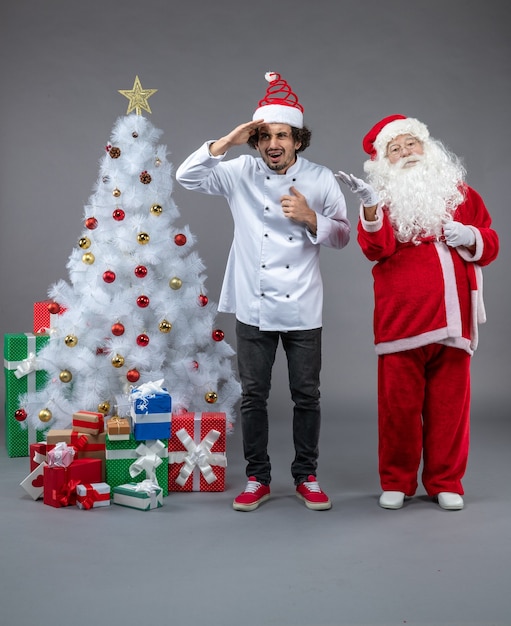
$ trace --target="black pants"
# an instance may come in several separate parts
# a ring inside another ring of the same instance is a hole
[[[277,331],[261,331],[256,327],[247,325],[237,321],[236,325],[238,366],[242,388],[241,417],[244,455],[247,462],[246,475],[255,477],[262,484],[269,484],[271,480],[271,466],[268,454],[268,422],[267,403],[271,386],[271,375],[277,348],[280,339],[287,358],[289,386],[294,407],[293,414],[293,437],[295,456],[290,469],[296,485],[301,483],[311,475],[316,475],[321,415],[320,410],[320,400],[321,339],[322,329],[283,332]]]

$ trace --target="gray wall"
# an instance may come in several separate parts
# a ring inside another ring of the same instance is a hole
[[[264,72],[277,71],[287,79],[305,107],[305,118],[314,135],[305,156],[334,170],[343,169],[362,175],[361,137],[380,117],[397,112],[416,117],[427,123],[432,133],[465,159],[470,182],[484,197],[502,241],[499,261],[485,271],[485,299],[489,322],[481,328],[480,348],[473,361],[474,401],[509,401],[510,287],[509,204],[510,186],[509,75],[510,59],[508,1],[452,0],[345,0],[263,0],[251,4],[233,0],[144,0],[89,0],[83,4],[66,0],[22,0],[3,7],[0,32],[3,83],[0,99],[0,265],[2,293],[0,333],[31,331],[33,301],[45,298],[49,285],[67,276],[66,261],[82,229],[82,211],[98,174],[98,162],[117,117],[125,114],[128,101],[116,91],[131,88],[137,73],[144,87],[159,89],[150,100],[153,124],[164,131],[162,142],[168,146],[175,167],[205,139],[218,137],[249,118],[266,88]],[[335,407],[345,402],[355,409],[374,402],[376,363],[372,342],[372,304],[371,265],[362,255],[354,238],[345,251],[322,251],[325,287],[323,399],[335,418]],[[174,197],[181,211],[181,219],[198,237],[197,249],[207,266],[209,297],[217,301],[232,228],[225,201],[188,192],[175,184]],[[283,362],[279,356],[273,395],[275,403],[288,402]],[[229,342],[235,345],[232,316],[219,316]],[[357,204],[353,195],[346,193],[351,220],[356,226]]]

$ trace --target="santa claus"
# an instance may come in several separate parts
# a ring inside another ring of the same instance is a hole
[[[462,480],[468,461],[470,406],[470,361],[478,342],[477,325],[486,320],[482,297],[482,269],[498,256],[499,238],[491,226],[491,218],[480,195],[466,184],[464,166],[441,142],[430,137],[428,129],[420,120],[394,114],[378,122],[363,139],[363,148],[371,157],[363,164],[369,182],[342,171],[336,176],[361,198],[358,241],[365,256],[375,263],[373,270],[375,303],[374,314],[375,345],[378,356],[378,397],[379,469],[382,492],[379,503],[383,508],[398,509],[417,491],[419,466],[422,460],[422,482],[427,493],[445,510],[458,510],[464,507]]]

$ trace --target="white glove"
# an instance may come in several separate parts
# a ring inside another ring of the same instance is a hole
[[[345,172],[339,171],[335,176],[349,187],[351,191],[359,196],[362,202],[364,207],[369,207],[377,205],[379,202],[379,198],[375,190],[367,183],[363,180],[358,178],[351,174],[346,174]]]
[[[444,224],[443,228],[443,232],[446,244],[451,247],[466,246],[471,246],[475,244],[476,239],[473,230],[467,226],[457,221],[451,221]]]

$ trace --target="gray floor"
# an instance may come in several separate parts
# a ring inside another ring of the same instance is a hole
[[[56,509],[31,500],[18,485],[28,472],[28,459],[7,459],[3,442],[0,454],[1,624],[7,626],[42,624],[80,626],[93,623],[134,626],[150,623],[225,626],[279,626],[398,625],[511,625],[510,570],[511,541],[510,434],[509,408],[496,407],[474,408],[470,465],[465,479],[466,507],[462,512],[445,512],[421,493],[398,512],[378,508],[374,421],[370,411],[354,407],[341,411],[324,407],[324,416],[320,481],[334,502],[329,512],[310,512],[295,498],[289,475],[289,426],[283,416],[275,419],[271,433],[274,470],[271,499],[254,513],[233,512],[230,502],[244,483],[239,431],[229,438],[227,491],[213,494],[170,494],[162,509],[145,513],[116,506],[84,512],[75,507]]]

